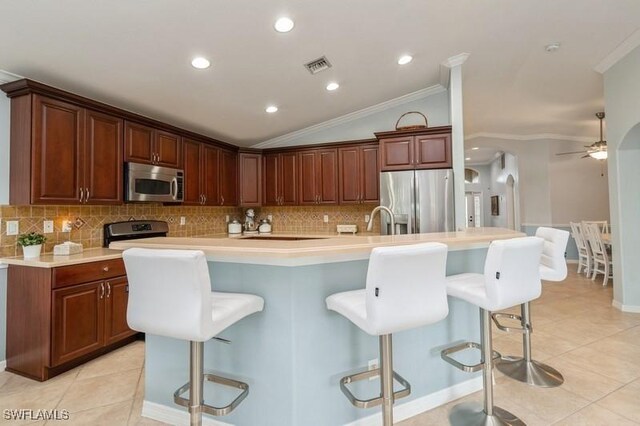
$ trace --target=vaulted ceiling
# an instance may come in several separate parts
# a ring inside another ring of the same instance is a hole
[[[597,124],[592,115],[603,108],[602,77],[592,69],[608,54],[640,28],[640,2],[636,0],[393,0],[325,0],[321,1],[243,0],[135,0],[90,1],[82,0],[3,0],[0,4],[0,68],[237,144],[247,146],[439,83],[441,62],[464,51],[471,55],[464,66],[465,133],[554,134],[577,136],[597,136]],[[303,68],[303,64],[325,54],[334,67],[314,76]],[[284,35],[273,30],[273,22],[284,14],[296,21],[294,29]],[[213,65],[205,70],[195,70],[189,63],[197,54],[207,57]],[[399,55],[409,53],[415,58],[409,65],[397,65]],[[562,47],[554,53],[546,53],[544,46],[559,41]],[[340,88],[332,93],[324,89],[329,80],[339,82]],[[277,104],[279,112],[266,115],[266,105]]]

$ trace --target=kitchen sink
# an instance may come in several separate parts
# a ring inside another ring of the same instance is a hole
[[[284,241],[294,241],[311,240],[326,239],[322,237],[306,237],[284,236],[251,236],[249,237],[243,237],[242,240],[261,240]]]

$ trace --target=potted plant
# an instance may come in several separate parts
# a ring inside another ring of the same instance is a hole
[[[35,258],[40,256],[42,245],[46,240],[45,236],[36,232],[32,232],[27,234],[22,234],[18,237],[17,241],[20,246],[22,246],[24,258]]]

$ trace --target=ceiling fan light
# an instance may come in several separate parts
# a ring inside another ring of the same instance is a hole
[[[593,151],[588,153],[588,155],[595,159],[600,160],[606,160],[608,156],[608,154],[606,150],[600,150],[596,151]]]

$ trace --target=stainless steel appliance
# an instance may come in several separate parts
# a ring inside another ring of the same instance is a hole
[[[126,163],[125,174],[125,200],[131,202],[183,202],[183,183],[184,171],[178,169],[134,163]]]
[[[167,222],[154,220],[134,220],[130,221],[118,222],[105,224],[103,230],[103,246],[108,247],[110,242],[155,237],[166,237],[169,229]]]
[[[388,213],[381,213],[381,235],[421,233],[455,231],[453,184],[453,171],[449,169],[438,169],[436,170],[422,170],[382,172],[380,176],[380,205],[389,208],[393,213],[395,232],[391,229],[392,224]]]

